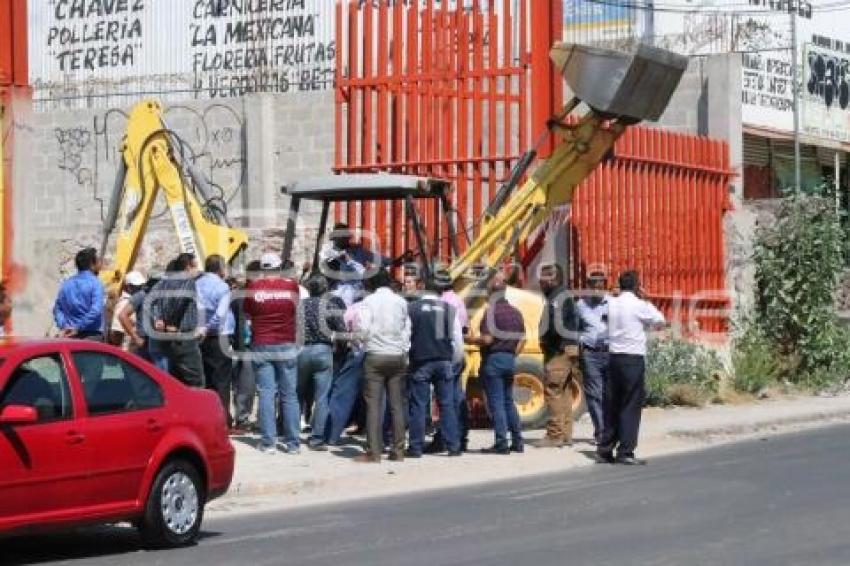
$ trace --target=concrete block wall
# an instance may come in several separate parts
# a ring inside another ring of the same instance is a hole
[[[120,155],[118,151],[126,124],[126,115],[135,101],[128,100],[127,107],[35,112],[30,105],[18,103],[14,108],[15,143],[12,164],[13,247],[12,259],[28,276],[23,292],[16,297],[13,323],[16,334],[42,336],[51,329],[51,309],[60,281],[74,272],[73,255],[83,246],[100,247],[102,223],[107,211]],[[280,251],[288,203],[279,190],[280,186],[304,177],[331,174],[333,153],[333,96],[332,92],[253,95],[229,100],[175,102],[166,107],[164,118],[168,127],[178,133],[192,149],[194,162],[222,192],[227,202],[230,221],[248,231],[250,239],[248,258],[254,258],[264,251]],[[160,270],[179,249],[164,202],[159,203],[141,249],[137,267],[143,271]],[[318,217],[314,207],[302,207],[294,260],[301,262],[307,255],[308,239],[314,239]]]

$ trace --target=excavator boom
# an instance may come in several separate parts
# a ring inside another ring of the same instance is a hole
[[[576,188],[612,150],[616,141],[628,126],[645,119],[659,119],[687,66],[687,58],[670,52],[640,44],[626,52],[569,44],[558,44],[550,51],[550,57],[565,77],[574,95],[561,112],[549,121],[547,135],[551,132],[561,139],[552,153],[511,196],[512,191],[536,156],[536,149],[532,149],[521,160],[486,212],[480,232],[463,254],[455,259],[449,269],[457,291],[474,307],[483,295],[483,286],[498,266],[516,250],[517,245],[546,220],[553,208],[571,202]],[[583,101],[591,110],[573,124],[564,121]]]
[[[231,263],[247,245],[247,236],[243,231],[229,227],[222,209],[202,205],[202,199],[206,199],[207,184],[205,178],[193,165],[182,142],[164,124],[161,105],[153,101],[143,101],[134,107],[129,116],[126,133],[121,150],[123,158],[121,162],[104,228],[101,255],[105,255],[110,236],[117,227],[116,246],[111,268],[101,272],[102,281],[110,285],[119,285],[126,273],[133,268],[152,214],[158,191],[162,191],[177,234],[181,251],[195,254],[201,261],[215,253]]]

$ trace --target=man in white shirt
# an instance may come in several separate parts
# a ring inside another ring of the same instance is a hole
[[[597,448],[597,453],[601,461],[631,465],[640,465],[646,462],[635,458],[634,452],[637,444],[642,409],[645,398],[645,358],[647,351],[647,341],[646,330],[663,327],[666,322],[661,312],[650,303],[639,298],[639,283],[637,271],[626,271],[620,275],[619,284],[620,294],[608,300],[608,324],[610,357],[609,374],[609,383],[604,432]]]
[[[364,366],[365,381],[364,386],[364,398],[367,408],[367,433],[368,451],[354,460],[361,462],[380,462],[383,445],[382,424],[383,408],[383,395],[385,388],[392,420],[392,438],[391,459],[403,459],[404,455],[406,424],[403,395],[410,347],[411,329],[407,301],[391,290],[392,280],[386,270],[381,269],[367,281],[367,290],[373,293],[363,300],[355,323],[357,332],[362,333],[365,353]]]

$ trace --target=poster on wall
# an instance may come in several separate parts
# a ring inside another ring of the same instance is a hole
[[[830,0],[792,0],[781,2],[773,0],[714,0],[698,3],[682,0],[671,0],[667,5],[667,10],[656,14],[655,24],[657,43],[661,46],[691,55],[704,55],[734,52],[742,53],[742,118],[745,125],[787,133],[792,132],[794,123],[792,41],[792,14],[796,21],[798,61],[797,74],[801,93],[799,112],[801,132],[817,137],[846,142],[847,117],[834,109],[840,106],[840,94],[833,94],[836,100],[828,99],[827,93],[840,93],[843,77],[850,74],[845,62],[850,52],[850,4],[837,3]]]
[[[801,98],[801,125],[803,133],[816,137],[842,142],[850,142],[850,44],[825,46],[808,44],[803,53],[803,86]],[[841,51],[829,47],[843,47]]]
[[[563,27],[565,40],[591,43],[619,37],[632,32],[635,21],[636,9],[627,5],[614,3],[605,3],[594,0],[566,0],[563,5]]]

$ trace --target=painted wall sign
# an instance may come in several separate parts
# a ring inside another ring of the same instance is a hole
[[[801,122],[804,133],[841,142],[850,142],[850,45],[842,42],[828,42],[832,47],[841,47],[841,51],[818,45],[808,45],[804,53],[803,72],[803,91],[801,109],[802,118]]]
[[[850,73],[845,62],[850,52],[850,5],[841,6],[830,0],[749,0],[748,6],[741,6],[740,0],[712,0],[697,6],[687,0],[676,0],[669,4],[671,8],[681,6],[681,12],[661,12],[656,15],[655,25],[659,45],[691,55],[703,55],[728,52],[742,52],[742,119],[745,124],[785,132],[793,132],[792,14],[796,15],[798,50],[798,80],[800,84],[800,126],[803,133],[832,140],[849,141],[846,132],[846,117],[834,109],[840,106],[844,77]]]
[[[88,95],[121,92],[181,92],[197,98],[233,97],[252,92],[284,92],[326,90],[332,88],[336,52],[334,28],[334,0],[45,0],[30,3],[29,26],[30,50],[30,81],[37,97],[66,94]]]

